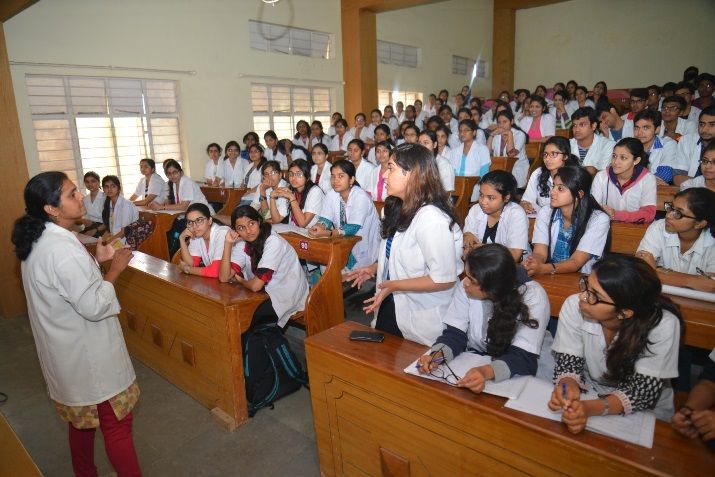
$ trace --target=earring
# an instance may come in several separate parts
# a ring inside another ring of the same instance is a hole
[[[621,321],[625,319],[625,316],[622,312],[617,314],[617,318],[620,322]]]

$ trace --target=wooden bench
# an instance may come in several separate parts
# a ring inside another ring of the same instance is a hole
[[[572,130],[570,128],[568,129],[556,129],[555,132],[555,136],[558,136],[563,137],[567,139],[571,139],[573,136]]]
[[[201,186],[201,190],[206,198],[209,202],[220,203],[224,204],[222,208],[215,213],[220,214],[230,215],[239,204],[242,197],[246,193],[247,189],[243,188],[231,188],[211,186]]]
[[[657,193],[656,206],[658,211],[665,211],[664,202],[672,202],[674,195],[681,189],[677,186],[659,185],[657,187]]]
[[[501,170],[509,172],[512,172],[515,163],[517,159],[516,157],[499,156],[495,156],[491,158],[491,164],[489,170],[490,172],[496,170]]]

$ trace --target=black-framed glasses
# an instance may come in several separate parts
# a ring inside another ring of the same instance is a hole
[[[207,218],[202,216],[194,220],[186,220],[186,224],[187,228],[188,228],[203,224],[206,220],[209,220]]]
[[[696,220],[698,219],[696,217],[683,214],[681,211],[675,208],[673,202],[665,202],[664,207],[666,215],[672,213],[673,217],[677,220],[683,218],[688,218]]]
[[[566,154],[558,151],[546,152],[546,151],[542,153],[542,158],[549,158],[553,159],[557,158],[560,155],[564,155]]]
[[[700,159],[699,162],[701,166],[715,166],[715,160]]]
[[[429,370],[429,375],[442,380],[448,383],[448,384],[456,386],[461,377],[457,375],[445,361],[443,361],[442,364],[433,370]],[[439,359],[444,360],[444,356],[441,349],[433,353],[432,354],[433,359]]]
[[[612,302],[606,301],[601,299],[595,291],[591,290],[588,286],[588,276],[582,276],[579,282],[579,288],[581,292],[586,294],[586,302],[591,305],[596,305],[600,303],[609,305],[616,306],[616,304]]]

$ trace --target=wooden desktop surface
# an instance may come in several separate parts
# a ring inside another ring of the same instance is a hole
[[[216,214],[221,214],[230,215],[235,208],[240,202],[241,199],[248,189],[244,188],[230,188],[214,186],[202,185],[201,190],[206,198],[210,202],[220,203],[224,204],[222,208],[216,211]]]
[[[174,211],[155,211],[143,206],[138,208],[141,219],[154,223],[154,230],[139,247],[138,250],[145,253],[164,260],[169,261],[170,259],[167,239],[166,235],[171,228],[177,216],[181,215],[184,212]]]
[[[348,341],[350,330],[371,330],[356,323],[347,322],[307,339],[305,343],[311,386],[311,397],[321,471],[324,476],[355,475],[539,475],[543,476],[562,475],[595,476],[612,475],[706,475],[708,468],[715,469],[715,453],[709,452],[701,441],[686,439],[672,430],[668,423],[657,421],[653,448],[649,449],[587,431],[574,437],[562,424],[504,408],[505,398],[476,393],[403,373],[403,369],[425,351],[426,347],[388,335],[382,344]]]

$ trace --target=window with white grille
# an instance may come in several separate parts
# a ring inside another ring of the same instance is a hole
[[[377,54],[378,62],[384,64],[392,64],[397,66],[401,66],[415,68],[419,65],[420,49],[416,47],[379,40],[377,42]]]
[[[181,154],[176,85],[175,81],[115,78],[26,75],[26,83],[41,171],[56,170],[65,172],[80,188],[84,187],[82,177],[87,171],[94,171],[102,177],[109,174],[119,176],[122,183],[123,193],[127,198],[133,193],[140,178],[139,161],[143,158],[151,158],[157,162],[157,172],[163,176],[161,161],[171,158],[181,162]]]
[[[475,69],[475,61],[469,58],[453,55],[452,58],[452,73],[456,75],[472,77],[473,73],[475,78],[486,78],[486,62],[480,59],[477,59],[476,64],[476,72]]]
[[[314,120],[320,120],[327,135],[330,124],[330,117],[332,113],[331,92],[329,88],[302,86],[258,84],[252,84],[251,88],[254,129],[261,139],[267,130],[274,130],[279,139],[292,138],[296,132],[296,123],[301,120],[306,120],[309,124]]]
[[[389,104],[395,108],[395,106],[398,101],[402,101],[404,106],[413,105],[417,99],[423,101],[423,94],[419,92],[414,92],[379,90],[378,93],[378,100],[379,108],[384,111],[384,107]]]
[[[334,39],[332,34],[251,20],[249,20],[250,47],[254,50],[287,54],[316,58],[330,59],[334,58]]]

